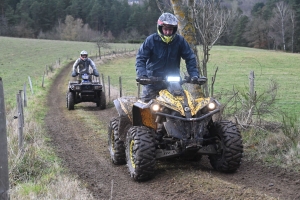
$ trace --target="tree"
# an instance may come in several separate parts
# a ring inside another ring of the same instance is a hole
[[[101,60],[101,48],[110,48],[109,44],[107,42],[106,38],[105,38],[103,33],[100,33],[98,37],[97,37],[95,41],[96,43],[97,48],[98,48],[99,57]]]
[[[194,13],[195,23],[196,30],[198,31],[200,38],[199,38],[202,45],[202,74],[207,78],[207,64],[209,60],[209,52],[215,44],[220,38],[226,29],[229,19],[233,16],[232,12],[220,6],[220,1],[212,0],[207,0],[205,1],[200,1],[196,4],[193,9]],[[205,94],[208,96],[209,93],[207,83],[204,88],[205,90]]]
[[[260,18],[255,18],[247,25],[246,30],[246,31],[243,36],[248,42],[248,46],[250,47],[261,48],[265,49],[269,47],[270,47],[270,40],[274,41],[275,40],[271,37],[270,39],[268,38],[269,34],[269,28],[268,23],[264,20]]]
[[[291,52],[294,53],[294,37],[295,33],[296,21],[296,14],[294,10],[292,10],[290,14],[291,24],[291,30],[292,28],[291,35]]]
[[[73,41],[77,39],[78,35],[79,34],[81,29],[83,26],[82,20],[80,19],[74,19],[72,16],[68,15],[65,20],[65,27],[63,29],[61,38],[65,40],[69,40]]]
[[[249,21],[249,18],[246,16],[242,16],[237,19],[239,20],[237,20],[232,33],[233,37],[233,45],[238,46],[247,46],[247,42],[243,36],[244,32],[245,34],[246,27]]]
[[[286,25],[288,22],[289,18],[289,14],[291,11],[288,6],[287,4],[282,1],[275,3],[276,6],[273,11],[274,12],[274,16],[271,21],[271,26],[273,29],[274,30],[273,35],[279,35],[279,37],[281,41],[280,43],[282,44],[283,51],[286,51]]]
[[[193,13],[191,7],[193,7],[196,1],[192,0],[187,0],[184,5],[181,0],[171,0],[173,11],[174,9],[174,14],[175,14],[179,21],[178,30],[180,33],[186,40],[189,44],[193,50],[197,57],[198,68],[201,75],[202,75],[202,73],[200,69],[198,55],[197,47],[196,30],[194,24]]]

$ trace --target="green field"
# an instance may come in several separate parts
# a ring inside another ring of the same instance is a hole
[[[233,85],[241,88],[249,85],[249,75],[250,71],[254,71],[255,75],[255,89],[259,95],[263,90],[267,88],[270,83],[270,79],[276,81],[279,85],[276,104],[278,107],[289,112],[295,112],[300,110],[300,90],[298,82],[300,78],[300,67],[299,69],[300,58],[300,54],[295,54],[280,52],[239,47],[223,47],[217,46],[212,48],[209,65],[208,63],[210,77],[212,76],[216,67],[218,67],[217,80],[215,86],[216,91],[227,90],[231,90]]]
[[[52,66],[60,61],[61,65],[65,64],[69,62],[74,62],[82,50],[87,50],[90,56],[95,56],[97,53],[96,43],[67,41],[47,40],[27,39],[19,38],[0,37],[0,76],[3,80],[5,100],[7,105],[15,105],[15,97],[18,91],[23,89],[24,82],[26,85],[29,92],[28,77],[29,75],[35,87],[41,87],[42,83],[42,79],[47,66]],[[132,50],[137,48],[137,44],[110,44],[111,48],[109,49],[103,49],[101,54],[104,52],[109,52],[127,49]]]

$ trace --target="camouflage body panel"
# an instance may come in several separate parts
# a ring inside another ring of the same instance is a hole
[[[135,97],[121,97],[114,100],[114,103],[118,113],[119,113],[119,116],[127,116],[129,121],[132,123],[133,119],[132,118],[132,109],[133,105],[137,100],[137,98]]]
[[[184,100],[184,96],[174,96],[167,90],[163,90],[159,92],[159,97],[156,99],[158,103],[159,103],[169,108],[178,111],[182,116],[186,116],[185,115],[184,109],[182,105]],[[187,98],[189,107],[190,107],[192,116],[196,115],[197,112],[204,107],[209,103],[210,103],[210,97],[208,98],[200,98],[194,99],[190,93],[186,90],[184,90],[184,92]]]

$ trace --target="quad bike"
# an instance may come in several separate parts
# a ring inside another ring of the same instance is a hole
[[[81,80],[73,81],[69,81],[68,88],[67,96],[66,97],[66,101],[68,110],[74,110],[74,105],[83,102],[95,102],[97,107],[100,107],[100,109],[105,109],[106,107],[106,100],[105,93],[103,90],[103,86],[98,82],[92,81],[92,78],[93,74],[88,73],[84,72],[86,73],[81,73],[77,74],[81,77]]]
[[[114,164],[127,164],[131,177],[137,181],[141,181],[149,179],[154,176],[156,160],[174,157],[185,157],[190,158],[203,155],[208,155],[211,164],[214,169],[223,172],[234,172],[239,168],[243,153],[242,137],[238,129],[234,123],[229,121],[213,121],[212,116],[220,111],[220,103],[215,99],[211,97],[205,98],[203,97],[193,98],[190,92],[183,89],[182,85],[186,83],[191,83],[190,77],[186,77],[182,81],[180,77],[167,77],[164,81],[157,77],[137,79],[140,84],[165,84],[167,89],[161,90],[156,98],[144,103],[141,99],[125,97],[114,100],[114,104],[119,116],[112,119],[109,126],[108,133],[108,143],[111,159]],[[204,76],[195,82],[200,85],[205,83],[207,79]]]

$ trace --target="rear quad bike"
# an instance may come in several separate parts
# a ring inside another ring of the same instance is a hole
[[[202,97],[194,98],[189,91],[183,89],[182,85],[186,83],[192,83],[200,85],[204,84],[207,79],[203,77],[194,82],[188,76],[183,80],[179,77],[168,77],[163,80],[153,77],[149,78],[136,79],[141,84],[165,84],[167,89],[161,90],[156,98],[148,102],[144,102],[136,98],[123,97],[114,100],[114,104],[119,116],[112,119],[108,129],[108,143],[111,159],[114,164],[127,164],[131,177],[137,181],[141,181],[149,179],[154,176],[156,160],[174,157],[192,158],[197,156],[208,155],[211,164],[214,169],[223,172],[234,172],[239,168],[243,153],[243,147],[241,134],[235,124],[229,121],[213,121],[213,115],[220,112],[220,103],[215,99],[211,97],[206,98]]]
[[[106,107],[106,101],[105,92],[103,91],[103,87],[100,83],[96,81],[92,81],[92,78],[93,74],[83,73],[78,73],[82,80],[73,81],[69,81],[68,88],[68,90],[66,98],[66,103],[68,110],[74,110],[74,105],[83,102],[92,102],[96,103],[96,106],[101,108],[99,109],[105,109]]]

